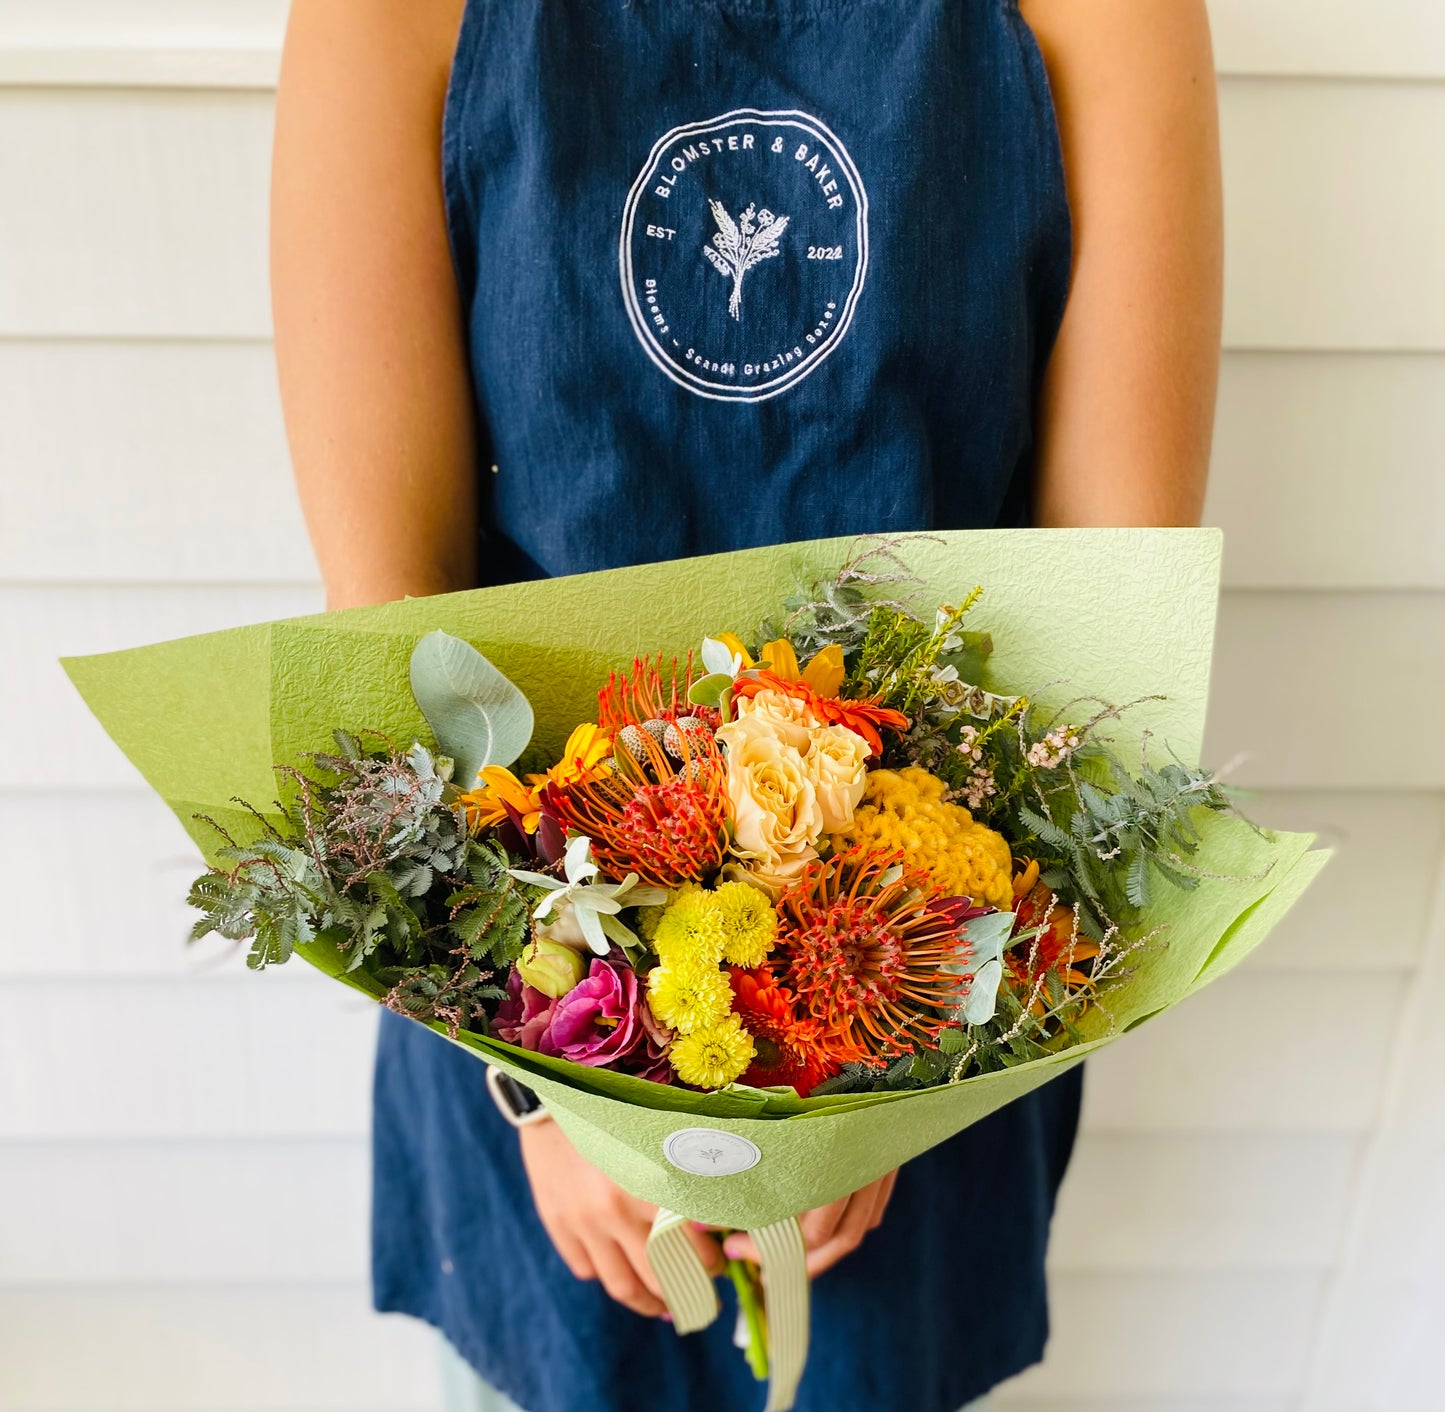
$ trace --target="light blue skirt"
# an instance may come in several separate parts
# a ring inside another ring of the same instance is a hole
[[[438,1338],[441,1349],[441,1374],[444,1412],[523,1412],[516,1404],[481,1379],[445,1338]],[[986,1398],[969,1404],[959,1412],[987,1412],[988,1402]]]

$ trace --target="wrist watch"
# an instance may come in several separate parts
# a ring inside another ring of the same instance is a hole
[[[519,1128],[550,1119],[550,1115],[536,1094],[499,1068],[488,1065],[486,1072],[486,1081],[488,1089],[501,1114],[514,1127]]]

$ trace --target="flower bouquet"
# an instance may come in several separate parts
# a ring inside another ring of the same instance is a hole
[[[718,1297],[680,1228],[682,1218],[753,1231],[767,1275],[733,1265],[754,1368],[771,1377],[770,1410],[789,1407],[807,1352],[807,1292],[795,1215],[852,1191],[1050,1078],[1229,969],[1260,941],[1323,863],[1308,837],[1264,833],[1233,814],[1219,783],[1197,764],[1217,593],[1219,535],[1205,531],[991,531],[874,541],[821,541],[431,598],[244,628],[64,664],[110,733],[186,823],[210,866],[192,887],[197,929],[246,942],[257,970],[297,955],[531,1086],[586,1158],[661,1211],[648,1251],[680,1332],[716,1317]]]

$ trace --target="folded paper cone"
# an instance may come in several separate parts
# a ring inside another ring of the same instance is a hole
[[[234,797],[265,807],[278,791],[273,766],[331,746],[334,729],[380,729],[402,746],[431,735],[408,689],[408,659],[419,637],[437,628],[472,642],[530,698],[536,713],[536,743],[554,758],[574,725],[595,718],[597,689],[610,671],[641,655],[694,653],[703,637],[769,618],[801,583],[834,572],[857,542],[838,538],[467,592],[281,621],[63,662],[71,679],[112,737],[181,819],[209,860],[220,840],[195,814],[206,814],[244,839],[256,828]],[[1193,892],[1161,888],[1145,919],[1166,943],[1142,953],[1079,1025],[1088,1041],[1019,1067],[921,1091],[799,1099],[794,1093],[740,1089],[704,1094],[552,1059],[466,1032],[454,1041],[535,1088],[581,1153],[634,1195],[699,1220],[742,1229],[762,1226],[846,1195],[1037,1086],[1224,973],[1259,943],[1324,864],[1309,835],[1260,834],[1240,820],[1212,813],[1198,821],[1204,843],[1193,861],[1207,876]],[[1044,708],[1084,696],[1122,705],[1148,696],[1111,730],[1125,759],[1148,731],[1151,754],[1199,762],[1218,592],[1220,534],[1201,530],[1002,530],[941,533],[909,540],[903,550],[926,604],[959,602],[978,584],[984,589],[975,620],[994,637],[988,684],[1005,693],[1025,691]],[[382,992],[321,943],[297,948],[311,963],[380,1000]]]

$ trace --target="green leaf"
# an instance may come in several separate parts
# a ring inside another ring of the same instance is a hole
[[[711,673],[692,683],[688,693],[688,701],[694,705],[716,707],[720,704],[722,696],[733,684],[733,677],[726,673]]]
[[[412,692],[434,734],[441,753],[455,761],[454,777],[459,788],[469,789],[485,765],[511,765],[531,740],[535,720],[530,704],[518,688],[469,643],[439,630],[421,637],[411,656],[410,671]]]

